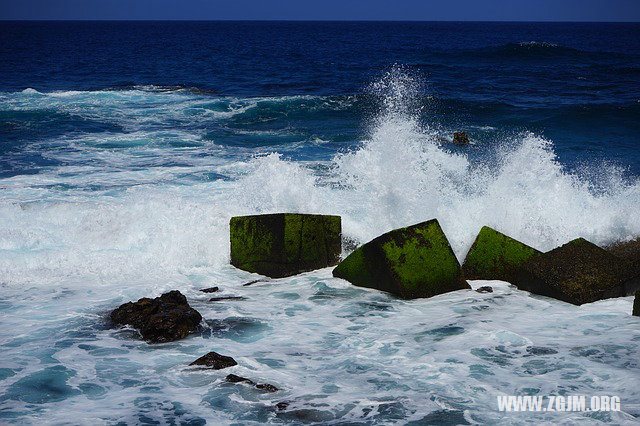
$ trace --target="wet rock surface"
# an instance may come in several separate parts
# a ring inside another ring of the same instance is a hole
[[[237,365],[237,362],[231,357],[222,355],[216,352],[212,351],[201,357],[189,364],[191,366],[199,366],[211,368],[216,370],[231,367]]]
[[[139,331],[143,339],[150,343],[158,343],[174,341],[184,338],[197,329],[202,317],[196,310],[190,307],[185,296],[175,289],[154,299],[142,298],[135,302],[127,302],[111,312],[110,317],[113,323],[121,325],[130,325]]]
[[[238,301],[247,300],[247,298],[242,296],[220,296],[218,297],[214,297],[209,299],[210,302],[227,301]]]
[[[224,379],[230,383],[242,383],[253,386],[258,389],[262,391],[271,393],[279,390],[278,388],[270,384],[259,384],[249,379],[234,374],[230,374]]]
[[[355,250],[333,270],[333,276],[347,280],[357,286],[381,290],[408,299],[433,296],[451,291],[471,288],[463,278],[459,263],[450,246],[448,241],[437,220],[433,219],[409,227],[393,230],[378,237]]]
[[[453,143],[459,145],[468,145],[470,142],[467,132],[461,131],[459,132],[454,132],[453,137]]]
[[[514,284],[520,289],[561,300],[578,305],[604,299],[629,295],[638,288],[639,282],[630,275],[629,264],[606,250],[584,239],[579,238],[551,251],[535,257],[524,263],[518,274]]]
[[[484,225],[477,236],[467,255],[462,267],[463,272],[466,279],[475,280],[479,279],[486,280],[499,280],[513,283],[521,266],[527,261],[541,252],[504,234]]]
[[[286,213],[233,217],[230,221],[231,264],[240,269],[276,278],[285,277],[337,264],[341,253],[341,218],[337,216]]]
[[[214,287],[206,288],[198,290],[201,292],[208,293],[212,293],[217,292],[219,291],[219,287],[215,286]]]
[[[476,289],[476,292],[481,293],[491,293],[493,292],[493,288],[490,286],[483,286]]]

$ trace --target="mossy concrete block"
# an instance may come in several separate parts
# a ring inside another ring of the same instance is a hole
[[[286,213],[233,217],[230,222],[231,264],[241,269],[275,278],[284,277],[337,264],[341,253],[341,220],[339,216]]]
[[[465,259],[462,269],[466,279],[499,280],[510,282],[515,281],[517,273],[523,263],[535,256],[541,254],[541,252],[491,228],[484,225],[478,234]]]
[[[620,297],[631,294],[630,291],[637,289],[637,281],[629,277],[629,271],[627,263],[604,249],[582,238],[579,238],[549,252],[534,257],[523,264],[514,283],[518,288],[537,294],[550,297],[577,305],[588,303],[607,298]]]
[[[448,241],[437,220],[433,220],[391,231],[380,236],[358,248],[339,264],[333,271],[334,277],[342,278],[357,286],[381,290],[408,299],[432,296],[451,291],[471,288],[462,277],[460,265]]]
[[[635,296],[633,307],[632,315],[636,316],[640,316],[640,290],[638,291],[636,291]]]

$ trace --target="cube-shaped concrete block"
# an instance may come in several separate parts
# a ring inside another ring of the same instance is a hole
[[[233,217],[230,222],[231,264],[238,268],[275,278],[288,276],[337,264],[341,253],[341,218],[337,216],[286,213]]]

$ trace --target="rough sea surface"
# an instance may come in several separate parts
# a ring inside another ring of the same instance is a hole
[[[437,217],[461,262],[481,226],[489,225],[543,251],[580,236],[602,245],[640,236],[640,24],[390,23],[155,23],[0,23],[0,28],[0,381],[0,423],[33,424],[411,424],[637,424],[640,420],[640,318],[630,316],[632,297],[612,299],[579,307],[520,291],[504,282],[471,281],[472,286],[492,285],[494,293],[460,291],[421,300],[405,301],[331,277],[331,268],[242,287],[259,276],[234,269],[229,264],[228,220],[234,215],[289,211],[342,215],[344,235],[360,244],[388,230]],[[150,345],[138,339],[135,330],[110,328],[107,314],[121,303],[180,289],[205,319],[199,332],[180,342]],[[509,395],[619,395],[622,411],[607,413],[499,413],[496,396]],[[200,371],[186,365],[211,350],[234,357],[240,365],[220,371]],[[280,392],[264,394],[250,387],[223,381],[230,372],[279,387]],[[213,302],[197,289],[219,285],[222,295],[245,296],[246,300]],[[458,130],[467,130],[473,143],[463,148],[442,141]]]

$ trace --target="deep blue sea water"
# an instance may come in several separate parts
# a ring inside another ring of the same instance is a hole
[[[402,301],[332,278],[330,269],[249,287],[239,285],[256,277],[228,266],[228,220],[232,215],[284,211],[341,214],[345,236],[362,243],[392,228],[438,217],[460,261],[482,225],[490,225],[544,251],[581,235],[599,244],[640,236],[640,24],[544,23],[217,22],[0,22],[0,389],[0,423],[105,424],[126,423],[209,424],[310,423],[336,424],[580,423],[637,423],[640,413],[639,322],[630,315],[631,297],[577,307],[529,294],[495,281],[493,294],[457,292],[424,300]],[[121,303],[172,289],[182,290],[207,320],[201,332],[182,342],[147,346],[130,332],[108,328],[106,313]],[[617,394],[623,399],[620,413],[499,413],[495,401],[498,394]],[[232,372],[277,385],[283,391],[267,395],[222,380],[227,373],[193,371],[184,366],[210,349],[235,357],[240,365]],[[212,304],[197,289],[214,285],[247,301]],[[461,148],[445,141],[457,130],[467,131],[473,144]],[[277,411],[274,404],[285,401],[289,408]]]

